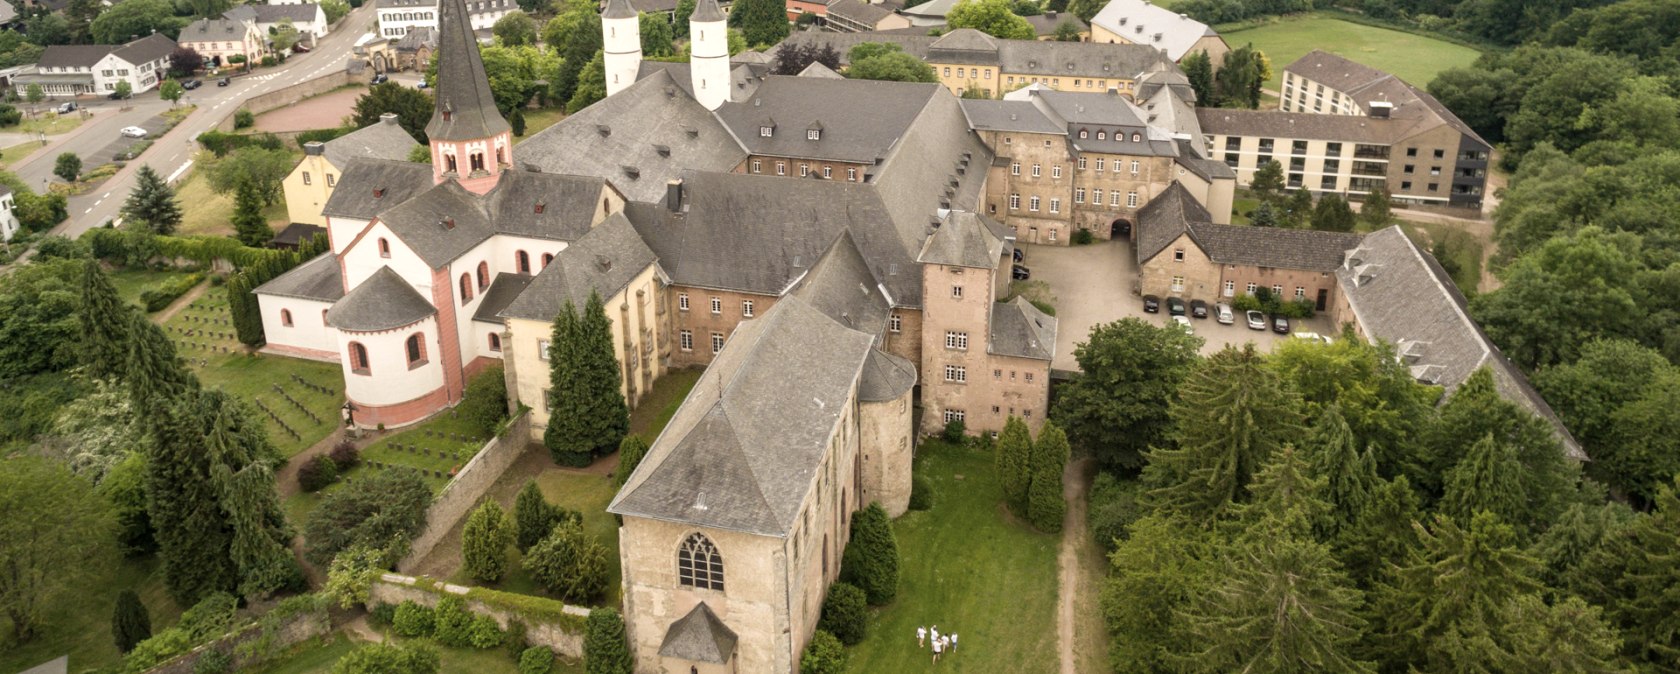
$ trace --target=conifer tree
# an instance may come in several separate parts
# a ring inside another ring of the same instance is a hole
[[[1637,662],[1652,666],[1652,671],[1667,671],[1680,655],[1680,475],[1671,484],[1658,487],[1651,513],[1638,516],[1625,530],[1588,555],[1577,574],[1580,578],[1573,585],[1579,587],[1587,600],[1605,607],[1612,622],[1622,630],[1627,642],[1626,654]]]
[[[877,501],[854,514],[851,525],[851,537],[843,553],[840,580],[856,586],[865,592],[869,604],[878,606],[890,603],[897,595],[900,555],[887,513]]]
[[[1523,508],[1521,519],[1511,523],[1527,530],[1542,530],[1558,518],[1567,507],[1579,475],[1579,465],[1568,459],[1549,424],[1501,396],[1496,389],[1491,371],[1484,366],[1467,378],[1441,408],[1437,421],[1427,433],[1423,445],[1429,449],[1425,469],[1413,477],[1415,482],[1429,475],[1443,480],[1464,456],[1470,455],[1473,444],[1490,434],[1499,442],[1511,448],[1522,469],[1516,473],[1522,485]],[[1441,493],[1441,485],[1437,483],[1428,489],[1428,493]]]
[[[629,412],[622,393],[616,353],[612,342],[611,325],[598,294],[592,293],[580,317],[569,303],[556,318],[550,357],[552,382],[550,418],[544,441],[559,464],[577,466],[587,465],[595,456],[607,454],[617,447],[628,431]]]
[[[1525,501],[1520,476],[1522,467],[1509,447],[1497,442],[1490,433],[1471,446],[1470,450],[1447,475],[1445,492],[1437,510],[1465,522],[1475,514],[1483,511],[1492,512],[1506,522],[1520,523],[1525,521]]]
[[[1070,448],[1065,434],[1053,421],[1045,421],[1032,450],[1031,472],[1028,496],[1028,518],[1034,526],[1042,531],[1054,533],[1061,531],[1066,508],[1063,491],[1063,473],[1070,454]]]
[[[129,315],[132,309],[124,304],[96,259],[85,261],[81,287],[82,305],[79,316],[84,344],[82,349],[91,375],[96,378],[120,377],[126,374]]]
[[[618,612],[610,608],[596,608],[591,610],[586,621],[586,634],[583,646],[587,674],[631,674],[634,669],[634,662],[628,646],[624,622]]]
[[[1302,453],[1312,474],[1324,478],[1327,482],[1322,496],[1330,505],[1330,516],[1321,522],[1321,533],[1332,538],[1349,525],[1370,505],[1371,492],[1377,482],[1374,460],[1369,450],[1362,454],[1357,451],[1355,438],[1338,404],[1328,405],[1310,432]]]
[[[172,188],[148,165],[142,165],[136,177],[136,185],[121,209],[123,216],[130,221],[139,223],[157,234],[172,234],[182,219],[182,213]]]
[[[147,464],[148,509],[153,523],[166,589],[179,606],[191,606],[212,593],[232,591],[238,586],[239,572],[231,552],[233,535],[220,501],[220,491],[212,475],[212,463],[206,448],[205,410],[196,392],[190,391],[173,398],[173,404],[157,409],[150,424],[150,452]]]
[[[999,481],[1002,487],[1004,500],[1010,509],[1023,517],[1026,513],[1027,494],[1031,481],[1031,462],[1033,447],[1030,432],[1024,421],[1017,417],[1009,416],[995,446],[995,463]]]
[[[127,654],[139,643],[151,637],[151,626],[148,611],[134,590],[124,590],[117,596],[112,622],[113,635],[119,652]]]
[[[1304,456],[1290,445],[1283,445],[1256,474],[1249,490],[1253,499],[1248,503],[1239,505],[1234,508],[1250,526],[1257,526],[1264,520],[1272,520],[1276,524],[1270,526],[1279,533],[1310,540],[1321,522],[1331,510],[1331,504],[1322,498],[1326,483],[1325,477],[1314,477],[1311,467]]]
[[[551,370],[551,388],[549,392],[549,417],[544,436],[544,443],[557,463],[570,466],[587,466],[591,458],[593,443],[585,435],[586,425],[582,417],[587,410],[585,384],[581,379],[582,365],[579,352],[582,327],[575,306],[569,299],[554,319],[547,355]]]
[[[625,483],[645,456],[649,448],[648,443],[637,435],[627,435],[619,446],[618,465],[614,473],[616,487],[622,488]]]
[[[1181,59],[1181,65],[1196,98],[1196,106],[1201,107],[1219,107],[1214,98],[1214,77],[1211,65],[1211,60],[1206,51],[1195,51]]]
[[[173,344],[159,326],[155,325],[141,312],[131,310],[128,314],[127,354],[125,374],[134,411],[143,426],[164,423],[176,402],[199,387],[197,380],[180,359]]]
[[[1356,217],[1344,199],[1336,194],[1327,194],[1320,198],[1315,207],[1311,217],[1312,228],[1320,231],[1351,232],[1356,224]]]
[[[1413,524],[1421,520],[1420,500],[1405,476],[1397,476],[1394,480],[1378,482],[1372,490],[1369,505],[1357,514],[1351,525],[1341,530],[1336,542],[1338,557],[1362,587],[1367,587],[1381,575],[1392,561],[1406,559],[1420,544]]]
[[[289,548],[291,534],[279,501],[275,480],[270,464],[278,458],[278,453],[268,439],[264,428],[240,400],[216,389],[201,395],[214,416],[205,441],[212,466],[211,474],[218,487],[220,504],[231,532],[230,555],[239,575],[238,594],[251,599],[264,599],[281,590],[302,585],[303,574]]]
[[[560,519],[559,509],[546,501],[534,479],[527,483],[516,497],[514,513],[515,542],[521,553],[526,552],[549,534]]]
[[[506,547],[513,542],[514,533],[503,510],[494,501],[487,501],[472,512],[462,531],[463,565],[469,575],[479,581],[492,583],[500,580],[506,571],[507,561]]]
[[[235,210],[231,220],[237,238],[246,246],[261,247],[267,244],[274,236],[273,231],[262,215],[262,198],[257,189],[250,181],[240,183],[235,196]]]
[[[1359,220],[1364,223],[1373,231],[1387,226],[1393,219],[1390,195],[1387,190],[1379,188],[1371,191],[1363,202],[1359,214]]]

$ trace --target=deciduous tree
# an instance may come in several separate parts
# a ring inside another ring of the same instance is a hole
[[[110,560],[111,518],[108,507],[92,493],[91,486],[62,467],[39,458],[17,457],[7,461],[6,469],[0,472],[0,511],[7,514],[0,518],[0,596],[0,612],[9,620],[14,640],[27,643],[37,635],[46,609],[65,592],[74,591],[85,578]]]
[[[787,37],[790,31],[786,4],[778,0],[738,0],[731,6],[728,18],[728,25],[741,31],[749,45],[776,45]]]
[[[1179,387],[1197,361],[1203,339],[1181,330],[1153,325],[1138,319],[1125,319],[1093,327],[1087,340],[1075,346],[1074,355],[1081,373],[1061,388],[1051,412],[1054,420],[1067,429],[1069,440],[1110,468],[1138,470],[1149,447],[1165,444],[1171,423],[1166,413]]]
[[[63,152],[56,157],[53,171],[54,175],[67,182],[73,183],[79,178],[82,168],[82,159],[73,152]]]
[[[1251,178],[1250,189],[1264,201],[1269,201],[1277,197],[1284,189],[1284,183],[1282,165],[1276,161],[1267,161],[1258,167]]]
[[[373,86],[355,101],[351,120],[359,128],[378,123],[382,114],[395,113],[400,126],[423,145],[428,142],[425,129],[433,113],[433,103],[431,95],[426,92],[394,82],[387,82]]]
[[[575,113],[607,96],[604,66],[604,55],[598,50],[588,61],[578,75],[577,83],[572,96],[566,106],[568,114]]]
[[[663,58],[673,56],[675,52],[672,31],[672,23],[662,14],[649,14],[644,12],[639,14],[638,20],[639,26],[639,34],[643,56],[650,58]]]
[[[1012,12],[1009,0],[961,0],[949,12],[946,19],[950,30],[970,28],[1001,39],[1033,40],[1037,37],[1032,25],[1023,18]]]
[[[505,46],[514,46],[535,45],[537,38],[537,28],[534,20],[523,11],[515,10],[498,19],[492,27],[492,33],[499,43]]]

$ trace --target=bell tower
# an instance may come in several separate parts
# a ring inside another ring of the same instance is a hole
[[[698,0],[690,18],[691,53],[690,66],[694,99],[709,110],[715,110],[730,99],[731,83],[726,16],[722,11],[716,0]]]
[[[630,4],[629,0],[608,0],[602,14],[603,38],[603,55],[607,95],[611,96],[633,84],[637,77],[642,56],[639,32],[639,14]]]
[[[434,184],[453,179],[470,191],[483,195],[496,185],[501,175],[512,163],[511,128],[495,105],[464,0],[442,0],[439,22],[439,58],[434,113],[426,128],[434,167]]]

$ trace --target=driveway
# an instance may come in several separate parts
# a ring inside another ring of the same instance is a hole
[[[1162,326],[1170,320],[1166,313],[1152,314],[1143,311],[1141,299],[1134,289],[1137,276],[1137,267],[1130,243],[1125,241],[1108,241],[1081,246],[1018,245],[1025,253],[1024,265],[1030,269],[1034,280],[1047,282],[1052,293],[1058,321],[1056,352],[1052,364],[1053,369],[1078,370],[1073,351],[1078,343],[1084,342],[1094,326],[1129,317],[1136,317]],[[1234,325],[1222,325],[1211,319],[1192,319],[1194,332],[1205,339],[1202,354],[1207,355],[1220,351],[1225,345],[1253,342],[1263,351],[1270,351],[1282,336],[1268,331],[1247,330],[1239,313]],[[1316,317],[1303,321],[1292,321],[1294,329],[1334,335],[1326,318]]]

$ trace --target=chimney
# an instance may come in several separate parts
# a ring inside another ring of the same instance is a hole
[[[1049,10],[1044,13],[1048,18],[1053,21],[1057,19],[1058,13],[1056,10]]]
[[[324,143],[317,141],[306,142],[303,148],[307,156],[321,156],[324,152]]]
[[[680,179],[672,179],[667,182],[667,189],[666,204],[668,209],[672,212],[680,212],[683,196],[683,181]]]
[[[446,216],[439,222],[446,230],[453,230],[455,226],[455,221],[452,217]]]
[[[380,115],[379,119],[382,124],[394,125],[398,124],[398,115],[395,113],[387,112]]]

